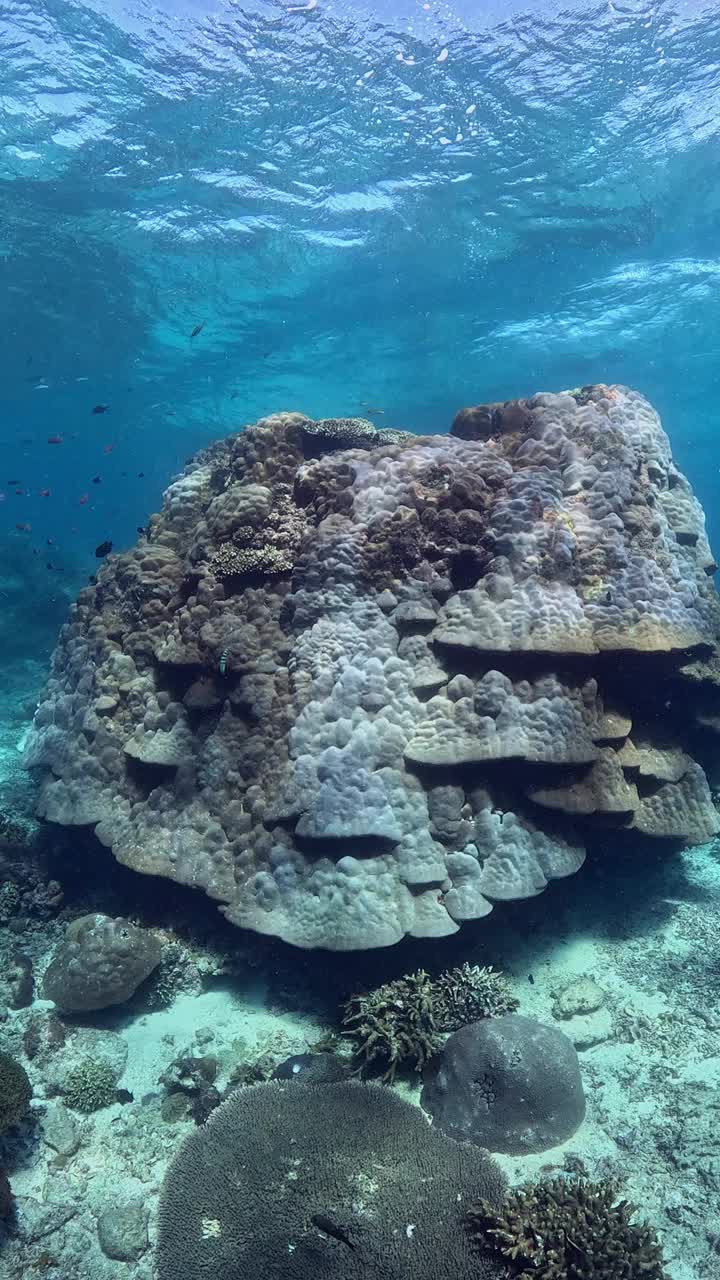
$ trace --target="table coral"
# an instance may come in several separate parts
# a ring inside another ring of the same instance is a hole
[[[277,414],[200,452],[172,484],[140,545],[104,561],[94,583],[83,589],[62,634],[26,748],[26,764],[39,772],[41,817],[65,825],[91,826],[119,861],[143,873],[164,876],[206,892],[233,923],[309,948],[352,949],[392,945],[405,935],[440,938],[489,913],[494,902],[537,895],[551,879],[577,872],[589,848],[622,831],[662,844],[705,842],[720,826],[705,772],[720,725],[719,609],[702,510],[676,465],[656,413],[641,395],[622,387],[595,386],[461,411],[449,435],[419,436],[377,430],[365,420]]]

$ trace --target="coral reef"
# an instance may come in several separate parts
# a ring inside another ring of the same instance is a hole
[[[519,1003],[505,974],[496,971],[490,966],[478,966],[465,963],[443,973],[433,982],[433,997],[438,1027],[442,1032],[453,1032],[467,1024],[484,1018],[497,1017],[514,1011]]]
[[[0,1051],[0,1134],[16,1125],[26,1113],[32,1096],[32,1089],[27,1074],[21,1064],[14,1059],[10,1054]]]
[[[161,1195],[156,1263],[158,1280],[197,1280],[210,1274],[217,1280],[260,1280],[281,1274],[285,1280],[353,1280],[381,1276],[386,1280],[411,1280],[431,1275],[441,1280],[501,1280],[504,1268],[492,1258],[476,1258],[464,1226],[464,1213],[477,1194],[500,1209],[505,1179],[489,1156],[466,1144],[458,1144],[432,1131],[419,1111],[382,1086],[356,1083],[315,1084],[273,1082],[236,1090],[182,1145],[168,1167]]]
[[[442,1131],[457,1139],[473,1141],[493,1152],[517,1155],[544,1151],[569,1138],[577,1129],[585,1116],[585,1100],[577,1052],[563,1032],[526,1017],[513,1013],[468,1025],[451,1035],[442,1052],[426,1068],[421,1103]]]
[[[117,1100],[117,1075],[111,1064],[105,1058],[87,1058],[78,1062],[70,1068],[64,1078],[63,1087],[63,1098],[68,1107],[84,1113],[89,1113],[105,1108]]]
[[[619,1185],[613,1181],[593,1182],[582,1179],[557,1178],[539,1185],[511,1191],[501,1209],[484,1203],[472,1208],[468,1214],[468,1227],[484,1252],[490,1240],[508,1265],[507,1276],[527,1280],[667,1280],[661,1249],[652,1229],[634,1222],[636,1207],[621,1198]]]
[[[176,939],[172,938],[163,942],[159,962],[148,978],[145,990],[147,1005],[151,1008],[162,1008],[170,1005],[181,992],[197,994],[203,987],[203,972],[198,962],[201,958],[195,955],[192,950]],[[209,965],[202,966],[209,969]]]
[[[636,391],[600,386],[462,411],[447,437],[379,432],[366,420],[275,415],[199,453],[169,489],[143,540],[131,551],[107,559],[81,595],[63,631],[26,747],[25,763],[40,776],[39,815],[65,826],[91,826],[119,861],[146,874],[164,876],[205,892],[233,923],[304,946],[344,950],[388,946],[407,934],[437,939],[490,912],[494,902],[535,896],[553,879],[577,872],[589,847],[627,830],[662,847],[708,840],[720,826],[704,770],[720,725],[720,612],[702,511],[674,463],[658,416]]]
[[[444,1034],[478,1019],[503,1014],[516,1008],[518,1003],[506,978],[488,967],[473,966],[466,963],[433,979],[423,970],[386,984],[368,993],[352,997],[345,1006],[343,1024],[356,1043],[358,1053],[367,1065],[379,1058],[387,1064],[385,1079],[392,1082],[398,1066],[404,1062],[414,1063],[416,1070],[421,1070],[432,1055],[440,1050],[444,1042]]]
[[[392,1083],[399,1063],[412,1062],[418,1071],[442,1046],[443,1038],[435,1020],[432,996],[432,981],[425,971],[421,970],[404,978],[385,984],[368,994],[352,997],[345,1008],[343,1024],[349,1028],[348,1034],[356,1041],[358,1053],[367,1065],[379,1058],[388,1065],[383,1078]]]
[[[125,1002],[160,962],[161,954],[160,944],[152,934],[121,918],[115,919],[96,913],[77,918],[68,926],[64,940],[54,954],[43,980],[43,994],[65,1012],[88,1012]]]
[[[221,1102],[221,1095],[214,1083],[217,1076],[218,1065],[216,1059],[210,1055],[199,1057],[189,1055],[181,1055],[173,1060],[159,1078],[159,1082],[165,1086],[168,1096],[168,1104],[165,1109],[168,1117],[180,1113],[181,1104],[177,1097],[178,1094],[186,1101],[184,1112],[192,1116],[196,1124],[204,1123],[211,1112]]]

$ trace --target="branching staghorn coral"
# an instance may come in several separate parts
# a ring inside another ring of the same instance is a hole
[[[618,1183],[610,1179],[596,1182],[574,1178],[557,1178],[546,1182],[512,1191],[501,1208],[482,1202],[468,1211],[467,1228],[484,1252],[490,1245],[508,1264],[508,1280],[638,1280],[667,1280],[661,1248],[650,1226],[633,1223],[636,1208],[620,1196]]]
[[[506,977],[489,967],[472,966],[466,963],[433,979],[423,970],[383,985],[368,994],[354,996],[345,1004],[343,1024],[350,1029],[345,1033],[355,1040],[363,1066],[383,1058],[388,1064],[383,1078],[392,1083],[399,1063],[413,1061],[418,1072],[443,1045],[444,1035],[474,1021],[512,1011],[518,1004]]]

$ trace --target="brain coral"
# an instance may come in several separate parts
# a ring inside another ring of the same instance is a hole
[[[529,897],[580,867],[588,845],[625,829],[658,841],[703,842],[719,828],[703,766],[708,745],[720,730],[719,610],[702,511],[675,465],[657,415],[641,395],[621,387],[595,387],[462,411],[448,437],[379,432],[360,419],[309,420],[296,413],[270,417],[198,454],[168,490],[146,536],[133,550],[108,558],[80,597],[62,634],[26,748],[26,763],[40,774],[40,814],[52,822],[92,826],[121,863],[203,889],[236,924],[304,946],[346,949],[391,945],[406,934],[440,937],[489,912],[495,900]]]
[[[266,1280],[266,1276],[290,1280],[404,1280],[499,1280],[506,1272],[502,1264],[474,1249],[464,1227],[464,1215],[475,1198],[487,1198],[499,1212],[505,1189],[504,1177],[489,1156],[468,1144],[458,1144],[433,1130],[418,1109],[382,1086],[352,1083],[271,1082],[237,1090],[184,1142],[168,1167],[161,1196],[157,1256],[157,1280]]]

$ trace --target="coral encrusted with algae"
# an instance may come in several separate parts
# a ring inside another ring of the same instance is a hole
[[[502,1208],[483,1202],[471,1209],[467,1216],[468,1229],[482,1251],[486,1251],[489,1243],[508,1264],[508,1278],[514,1280],[668,1280],[663,1264],[662,1250],[651,1227],[634,1221],[636,1207],[622,1198],[616,1181],[556,1178],[536,1185],[514,1190],[507,1196]]]
[[[385,984],[367,994],[355,995],[345,1006],[343,1024],[350,1029],[346,1033],[356,1041],[358,1055],[368,1064],[379,1058],[387,1063],[385,1079],[392,1081],[400,1062],[414,1063],[416,1070],[421,1070],[429,1059],[442,1048],[445,1034],[471,1022],[512,1011],[518,1004],[506,977],[489,967],[472,966],[466,963],[433,979],[423,970]]]
[[[611,831],[658,844],[707,842],[720,828],[704,768],[715,769],[713,735],[720,733],[720,606],[702,510],[676,465],[658,416],[642,396],[626,387],[597,385],[574,395],[543,393],[503,404],[473,406],[458,415],[448,434],[408,436],[379,432],[369,420],[277,414],[213,444],[186,464],[134,549],[108,556],[79,596],[61,636],[25,748],[25,765],[39,773],[39,816],[59,825],[90,827],[123,866],[203,890],[232,923],[301,947],[345,951],[391,946],[406,936],[436,941],[489,914],[494,903],[535,897],[550,881],[573,874]]]

